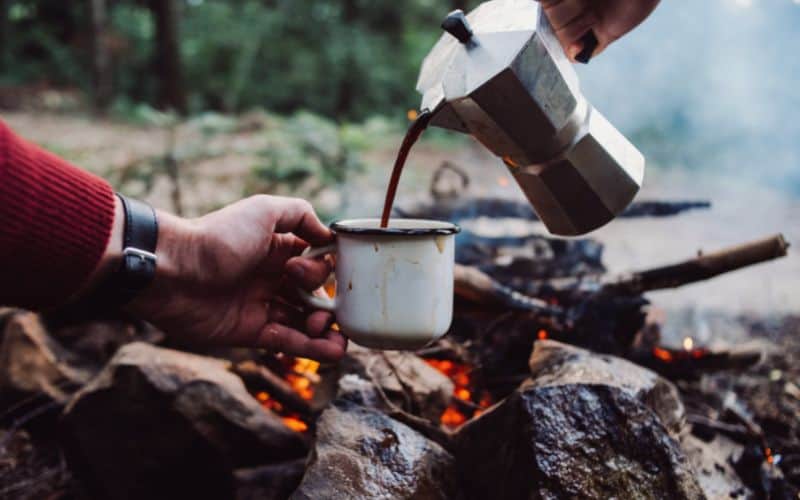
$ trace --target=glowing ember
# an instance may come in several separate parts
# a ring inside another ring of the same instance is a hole
[[[462,425],[466,420],[466,416],[456,409],[451,406],[446,409],[442,415],[440,419],[442,424],[452,427],[456,427]]]
[[[282,417],[282,420],[286,426],[293,430],[297,432],[303,432],[307,430],[309,426],[305,422],[296,417],[292,416],[288,416],[286,417]]]
[[[294,392],[307,401],[313,399],[315,384],[319,382],[320,378],[318,374],[319,362],[310,359],[286,357],[285,362],[291,371],[283,377]],[[280,416],[285,425],[294,431],[303,432],[308,429],[308,424],[302,420],[299,415],[288,412],[280,402],[272,398],[268,392],[262,391],[255,394],[255,397],[264,408],[276,413]]]
[[[440,417],[441,424],[450,427],[457,427],[465,423],[468,419],[473,418],[481,414],[482,409],[489,407],[492,403],[490,395],[484,391],[478,404],[473,400],[475,393],[472,386],[472,382],[470,375],[472,368],[465,364],[458,363],[448,360],[425,359],[428,364],[447,376],[453,381],[454,385],[453,396],[459,400],[471,403],[479,407],[470,416],[463,412],[463,405],[451,404]]]
[[[683,339],[683,346],[684,350],[689,351],[693,350],[693,340],[691,337],[687,337]]]
[[[323,285],[323,289],[328,296],[330,298],[334,298],[336,295],[336,283],[335,281],[331,281]]]
[[[307,378],[291,374],[287,374],[286,379],[294,391],[304,400],[311,400],[313,397],[313,390],[311,386],[311,381]]]
[[[265,409],[268,409],[277,413],[280,413],[284,411],[284,409],[281,403],[271,398],[271,396],[266,392],[261,392],[257,393],[256,397],[257,399]]]
[[[407,119],[410,121],[415,121],[417,118],[419,113],[414,109],[409,109],[407,112]]]
[[[774,457],[771,448],[767,447],[764,451],[767,463],[772,464],[774,463]]]
[[[540,340],[545,340],[548,338],[548,334],[546,330],[542,329],[540,329],[537,334],[537,338]]]
[[[659,359],[663,361],[669,362],[673,360],[672,354],[667,350],[656,346],[653,350],[653,355]]]

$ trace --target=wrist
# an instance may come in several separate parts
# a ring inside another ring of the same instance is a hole
[[[158,223],[158,244],[156,250],[157,262],[153,281],[135,297],[124,309],[129,312],[144,319],[153,319],[158,313],[169,301],[180,284],[192,280],[186,271],[191,269],[191,262],[196,261],[193,257],[193,245],[195,230],[193,222],[165,212],[157,211]]]

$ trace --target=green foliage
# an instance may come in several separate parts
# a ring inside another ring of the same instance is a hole
[[[308,0],[175,0],[180,5],[180,49],[190,110],[193,114],[207,109],[232,112],[258,107],[288,114],[305,108],[340,122],[363,119],[376,114],[400,117],[420,103],[414,88],[421,60],[441,33],[439,24],[443,15],[461,2],[450,0]],[[0,82],[24,83],[45,81],[91,89],[91,16],[87,2],[62,2],[58,0],[5,0],[9,3],[6,39],[12,42],[3,48],[12,69],[0,75]],[[107,0],[111,27],[110,39],[115,99],[156,104],[159,84],[153,63],[156,51],[154,19],[146,1]]]
[[[308,112],[299,112],[291,117],[280,121],[266,131],[268,145],[260,154],[264,162],[254,167],[254,174],[261,182],[260,191],[273,192],[285,187],[292,193],[304,192],[312,197],[325,187],[343,183],[350,174],[360,171],[364,167],[358,155],[362,145],[352,139],[352,133],[345,133],[344,128],[330,120]]]

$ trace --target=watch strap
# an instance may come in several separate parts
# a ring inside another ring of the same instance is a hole
[[[69,304],[47,314],[48,320],[55,324],[68,324],[91,319],[109,318],[118,315],[120,309],[134,298],[152,282],[155,276],[157,263],[158,223],[155,210],[146,203],[125,197],[117,192],[117,196],[121,201],[124,213],[123,250],[119,264],[107,277],[86,296],[80,299],[75,303]]]
[[[123,205],[125,216],[125,224],[123,240],[123,253],[121,265],[103,284],[97,291],[101,293],[107,292],[112,304],[118,307],[125,305],[150,284],[155,276],[157,261],[156,251],[158,239],[158,223],[155,211],[151,206],[143,202],[117,194]]]

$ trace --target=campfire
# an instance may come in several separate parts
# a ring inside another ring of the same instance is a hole
[[[308,359],[242,349],[192,353],[177,349],[149,326],[121,321],[51,328],[45,318],[21,311],[2,310],[1,391],[5,409],[0,444],[4,496],[23,488],[38,497],[68,495],[80,488],[91,496],[109,498],[192,496],[223,498],[347,498],[380,496],[398,498],[511,498],[557,496],[796,497],[800,481],[800,389],[797,384],[797,320],[776,325],[747,324],[754,337],[781,347],[712,349],[688,335],[677,345],[664,345],[658,321],[652,321],[644,292],[692,283],[786,254],[786,243],[778,236],[667,265],[613,277],[604,272],[601,244],[592,240],[556,240],[537,233],[487,236],[467,230],[458,238],[454,321],[448,336],[416,353],[378,352],[351,345],[346,361],[333,367]],[[534,221],[527,204],[491,199],[458,202],[455,198],[406,210],[404,215],[462,222],[489,216]],[[702,202],[647,202],[633,205],[626,216],[670,216],[708,206]]]

